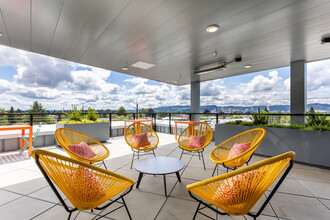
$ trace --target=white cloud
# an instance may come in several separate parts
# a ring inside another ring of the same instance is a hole
[[[290,77],[288,78],[284,81],[284,88],[288,91],[290,91],[290,84],[291,82]]]
[[[125,82],[128,82],[134,84],[140,84],[148,82],[150,80],[143,78],[129,78],[131,79],[126,79]]]
[[[278,76],[278,72],[276,71],[272,71],[267,74],[271,77],[265,77],[262,75],[255,76],[249,83],[245,84],[241,84],[241,87],[244,93],[247,94],[253,92],[264,92],[269,91],[273,89],[275,84],[277,84],[282,78]]]

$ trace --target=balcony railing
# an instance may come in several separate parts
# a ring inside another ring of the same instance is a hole
[[[157,123],[164,125],[168,123],[169,131],[170,135],[174,133],[172,127],[175,123],[175,121],[186,121],[191,120],[199,116],[199,120],[208,123],[212,125],[216,124],[236,121],[238,123],[251,121],[251,117],[256,113],[185,113],[176,113],[161,112],[157,113],[98,113],[98,120],[109,121],[110,131],[110,138],[112,135],[112,127],[114,122],[142,118],[148,118],[153,120],[153,129],[157,132]],[[47,124],[54,124],[60,121],[66,120],[68,119],[65,113],[0,113],[0,125],[28,124],[32,126],[40,123]],[[281,125],[291,125],[291,117],[306,117],[306,114],[272,113],[268,113],[269,117],[268,124]],[[87,112],[82,113],[84,119],[87,114]],[[323,114],[329,118],[330,114]]]

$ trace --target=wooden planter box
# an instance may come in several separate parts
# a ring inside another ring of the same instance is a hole
[[[104,142],[108,140],[109,138],[109,131],[110,125],[109,127],[109,122],[99,122],[95,123],[85,123],[69,124],[57,123],[56,125],[56,129],[61,128],[66,128],[75,130],[85,134],[96,139],[97,140],[101,142]]]
[[[325,131],[321,132],[317,131],[303,130],[283,128],[273,128],[265,127],[266,133],[265,139],[257,149],[255,153],[266,156],[275,156],[288,151],[294,151],[296,154],[295,161],[297,161],[319,166],[330,167],[330,131]],[[216,124],[215,131],[215,144],[218,145],[222,142],[240,133],[258,127],[256,126],[242,126],[236,125]]]

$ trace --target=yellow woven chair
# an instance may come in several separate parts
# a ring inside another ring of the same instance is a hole
[[[225,141],[219,145],[214,149],[212,151],[210,155],[210,159],[216,164],[212,175],[213,177],[216,170],[219,164],[224,166],[227,170],[233,170],[244,165],[244,163],[248,164],[254,152],[263,140],[266,133],[265,129],[261,128],[255,128],[257,129],[252,129],[239,134]],[[227,158],[231,149],[236,143],[247,143],[250,142],[250,146],[248,150],[237,156],[230,159]]]
[[[288,152],[281,155],[261,161],[255,164],[215,177],[199,182],[187,186],[190,196],[199,202],[193,219],[195,219],[197,213],[202,213],[202,215],[207,215],[201,212],[206,206],[218,214],[223,215],[249,215],[255,219],[259,216],[283,181],[291,169],[293,165],[294,152]],[[271,185],[284,170],[286,170],[257,213],[251,213],[250,211]],[[217,210],[217,208],[221,209],[222,211]],[[204,207],[200,207],[203,203]]]
[[[102,162],[105,168],[108,169],[107,168],[103,160],[107,158],[110,154],[108,149],[101,143],[95,139],[87,135],[77,131],[70,129],[64,128],[60,128],[55,131],[55,138],[59,145],[74,159],[82,161],[87,163],[92,164],[99,162]],[[82,141],[88,144],[92,149],[96,156],[95,156],[91,158],[86,158],[79,155],[71,151],[67,146],[69,145],[78,144],[82,142]]]
[[[134,183],[134,180],[128,178],[98,167],[93,166],[83,162],[67,157],[43,150],[32,150],[32,155],[34,158],[36,163],[50,186],[65,209],[69,214],[68,219],[70,219],[72,212],[79,210],[91,210],[95,209],[99,210],[104,209],[116,202],[121,204],[120,208],[124,206],[131,220],[131,217],[123,197],[131,191]],[[69,208],[64,201],[57,188],[61,190],[66,197],[67,197],[75,208]],[[113,197],[116,197],[111,201],[103,206],[99,206]],[[110,213],[109,212],[99,218],[101,218]]]
[[[181,150],[182,148],[182,154],[181,152],[180,161],[181,159],[183,154],[187,154],[191,155],[192,152],[194,156],[197,151],[197,153],[200,160],[202,158],[204,169],[206,169],[204,159],[203,153],[205,148],[209,145],[213,138],[213,132],[211,128],[208,124],[203,122],[198,122],[200,123],[196,123],[192,124],[185,129],[183,130],[178,139],[178,145]],[[189,147],[190,141],[190,137],[193,136],[202,136],[205,135],[206,137],[203,146],[199,148],[193,148]],[[187,151],[187,153],[184,152]]]
[[[159,142],[159,138],[157,134],[152,128],[145,124],[140,122],[136,122],[136,123],[131,124],[126,130],[124,135],[126,143],[130,146],[133,152],[131,164],[131,169],[132,169],[134,158],[137,155],[138,160],[140,157],[140,153],[144,153],[142,154],[145,155],[149,154],[149,152],[155,156],[156,156],[154,151],[157,147]],[[150,143],[151,144],[141,147],[136,147],[132,134],[141,134],[143,133],[147,133],[148,139]]]

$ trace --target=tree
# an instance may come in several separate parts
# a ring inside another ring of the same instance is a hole
[[[31,105],[31,110],[30,108],[29,113],[45,113],[46,111],[42,105],[42,104],[37,101],[34,101],[32,107]]]
[[[0,125],[7,125],[8,124],[7,115],[0,115]],[[0,109],[0,113],[6,113],[4,109]]]
[[[119,115],[125,115],[122,113],[127,113],[126,109],[122,106],[117,110],[116,114],[117,113]]]
[[[15,124],[16,123],[15,116],[16,115],[8,115],[8,120],[10,124]],[[9,113],[15,113],[15,111],[12,105],[10,109],[8,112]]]

